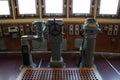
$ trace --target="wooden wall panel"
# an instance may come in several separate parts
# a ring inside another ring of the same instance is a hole
[[[96,39],[96,51],[101,52],[120,52],[120,29],[120,24],[118,24],[117,23],[118,26],[119,25],[119,32],[117,36],[112,35],[110,36],[106,34],[108,33],[103,31],[102,33],[98,34],[97,38]],[[73,22],[75,23],[69,22],[65,22],[65,26],[67,30],[65,37],[67,40],[67,51],[77,51],[75,50],[79,51],[79,48],[76,49],[74,45],[74,40],[77,39],[82,39],[82,38],[79,34],[78,36],[74,35],[69,35],[69,30],[68,32],[69,28],[69,24],[73,24],[73,25],[77,24],[81,25],[81,23],[77,23]],[[15,39],[10,36],[12,35],[7,36],[3,35],[3,37],[0,37],[5,40],[6,46],[8,51],[14,51],[21,50],[20,39],[20,38]],[[22,25],[24,27],[24,31],[26,35],[26,24],[32,25],[30,24],[32,23],[13,23],[15,24],[11,23],[11,24],[9,23],[7,24],[0,24],[0,25],[2,28],[5,27],[14,26],[18,26]],[[102,27],[107,26],[111,24],[114,25],[117,25],[115,24],[114,22],[113,24],[111,23],[100,23],[100,28],[104,28]],[[49,44],[48,42],[48,47],[50,47]],[[115,40],[114,42],[111,40]]]
[[[118,35],[113,35],[113,32],[112,35],[108,35],[107,32],[103,31],[102,33],[97,36],[96,43],[96,51],[107,52],[120,52],[120,47],[119,49],[120,45],[119,46],[120,42],[120,26],[118,23],[117,25],[119,26]],[[102,24],[104,23],[100,23],[101,28],[102,27],[111,25],[115,25],[117,24],[112,24],[108,23],[104,24],[106,23]],[[114,31],[114,28],[113,29]]]
[[[12,23],[10,24],[1,24],[0,27],[2,28],[2,32],[3,36],[0,38],[4,40],[6,45],[7,51],[16,51],[21,50],[21,43],[20,38],[21,40],[20,36],[16,38],[13,38],[11,34],[7,35],[4,35],[3,30],[3,28],[7,27],[6,28],[13,26],[17,26],[18,27],[22,25],[24,29],[24,33],[26,36],[26,24],[32,25],[30,24],[32,23],[23,23],[25,24],[21,23],[17,23],[13,24]]]

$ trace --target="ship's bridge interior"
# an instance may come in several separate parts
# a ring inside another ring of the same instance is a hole
[[[119,80],[120,78],[120,0],[0,0],[0,80]]]

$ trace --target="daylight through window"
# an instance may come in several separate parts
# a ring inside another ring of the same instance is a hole
[[[63,14],[63,0],[45,0],[45,13],[48,14]]]
[[[112,15],[116,15],[117,13],[117,9],[119,0],[101,0],[100,5],[100,9],[99,14],[105,14]]]
[[[90,10],[91,0],[72,0],[72,13],[85,14],[87,13],[88,15],[90,12]]]
[[[19,14],[36,14],[37,13],[36,10],[36,0],[18,0],[18,4]]]
[[[8,0],[4,0],[0,1],[0,15],[10,15],[10,9]]]

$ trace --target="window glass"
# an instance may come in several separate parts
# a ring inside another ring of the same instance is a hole
[[[48,14],[63,14],[63,0],[45,0],[45,13]]]
[[[100,9],[99,14],[104,14],[113,15],[117,14],[117,9],[119,0],[101,0],[100,3]]]
[[[0,1],[0,15],[10,15],[10,8],[8,0],[4,0]]]
[[[36,0],[18,0],[18,4],[19,14],[36,14],[37,13],[36,10]]]
[[[90,10],[91,0],[72,0],[72,13],[76,13],[85,14],[87,13],[88,15],[90,12]]]

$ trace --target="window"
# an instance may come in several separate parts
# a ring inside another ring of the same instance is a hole
[[[36,7],[36,0],[18,0],[18,14],[23,15],[36,14],[37,14]]]
[[[72,13],[75,14],[90,14],[90,12],[91,0],[72,0]]]
[[[62,14],[63,12],[63,0],[45,0],[45,11],[46,15],[48,12],[48,14],[52,13],[55,14],[57,13],[60,14],[58,13]]]
[[[101,0],[100,3],[100,5],[99,14],[108,15],[117,15],[118,6],[119,0]]]
[[[10,10],[9,1],[7,0],[0,0],[0,15],[2,16],[6,15],[10,15]]]
[[[64,16],[65,14],[65,7],[67,7],[63,5],[66,5],[63,3],[67,0],[43,0],[43,5],[45,6],[41,8],[43,8],[43,15],[46,16]]]

